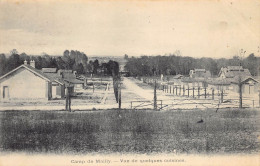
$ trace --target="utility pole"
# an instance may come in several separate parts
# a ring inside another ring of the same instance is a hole
[[[119,80],[119,84],[118,97],[119,109],[121,109],[121,77],[119,77],[118,82]]]
[[[239,108],[242,108],[243,107],[242,102],[242,88],[243,84],[241,76],[240,69],[242,65],[241,64],[243,57],[246,51],[245,52],[242,48],[240,51],[240,56],[241,60],[240,58],[239,69],[239,76],[238,80],[239,94]]]
[[[156,87],[156,79],[154,79],[154,110],[157,110],[157,100]]]

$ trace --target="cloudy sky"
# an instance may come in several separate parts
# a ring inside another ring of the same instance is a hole
[[[43,52],[50,54],[61,55],[65,49],[82,51],[89,55],[109,55],[120,56],[127,54],[130,56],[168,54],[180,49],[182,56],[203,57],[231,57],[237,53],[239,49],[245,49],[249,54],[253,52],[260,56],[257,52],[260,45],[260,0],[223,1],[219,0],[214,1],[202,0],[147,1],[126,1],[113,0],[107,1],[103,0],[97,1],[40,1],[34,0],[14,1],[0,0],[0,53],[8,53],[13,48],[17,49],[19,53],[24,52],[28,54],[40,54]]]

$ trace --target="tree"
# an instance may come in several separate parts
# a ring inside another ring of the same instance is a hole
[[[84,68],[82,63],[79,64],[75,66],[77,67],[73,70],[77,71],[77,74],[84,74]]]
[[[99,61],[96,59],[93,63],[93,73],[96,74],[97,74],[97,73],[99,66]]]
[[[5,54],[0,54],[0,76],[6,73],[7,69],[6,67],[8,66],[6,66],[7,62],[6,64],[7,58],[6,60]]]
[[[10,52],[11,55],[18,54],[18,51],[16,49],[12,49]]]
[[[7,63],[8,64],[7,67],[8,71],[10,71],[21,65],[20,60],[20,56],[17,54],[13,54],[8,58]]]

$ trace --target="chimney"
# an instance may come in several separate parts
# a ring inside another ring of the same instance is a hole
[[[59,69],[57,73],[59,74],[57,75],[62,77],[60,78],[64,78],[63,71]]]
[[[35,61],[33,60],[30,61],[30,66],[34,68],[35,68]]]
[[[27,60],[24,60],[24,65],[27,65]]]

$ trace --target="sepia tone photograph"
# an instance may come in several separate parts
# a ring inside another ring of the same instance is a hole
[[[132,0],[0,0],[0,166],[62,166],[85,166],[174,165],[217,166],[228,165],[255,166],[260,164],[260,9],[260,0]]]

